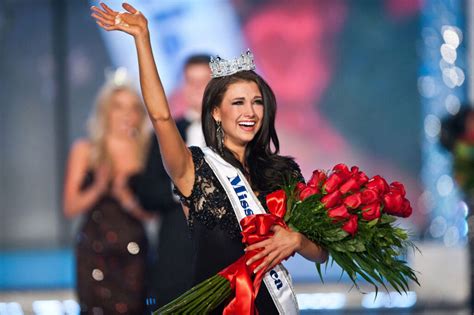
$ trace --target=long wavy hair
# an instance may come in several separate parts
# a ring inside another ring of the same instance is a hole
[[[108,163],[113,167],[113,162],[106,145],[106,139],[109,126],[109,114],[113,106],[113,97],[119,92],[125,91],[135,95],[139,103],[137,104],[140,115],[140,121],[137,128],[133,133],[133,137],[137,143],[137,153],[141,168],[143,168],[147,154],[150,138],[150,132],[147,124],[145,108],[137,91],[132,87],[128,85],[122,85],[106,84],[101,89],[96,97],[95,104],[89,117],[87,124],[89,138],[92,144],[92,150],[90,158],[90,162],[91,166],[96,166],[104,163]]]
[[[277,107],[275,95],[270,87],[263,78],[253,71],[242,71],[231,75],[212,79],[206,87],[203,98],[202,117],[202,124],[206,145],[218,152],[217,137],[217,125],[212,113],[222,103],[223,97],[230,85],[243,81],[256,83],[262,95],[264,109],[263,120],[260,129],[252,140],[247,144],[244,157],[245,165],[242,165],[233,153],[225,147],[221,156],[228,162],[242,171],[247,178],[249,178],[253,189],[261,192],[275,189],[289,176],[292,170],[290,164],[295,164],[292,158],[278,155],[279,151],[279,142],[275,127],[275,120]]]

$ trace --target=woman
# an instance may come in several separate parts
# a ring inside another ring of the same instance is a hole
[[[71,150],[67,167],[64,195],[64,207],[65,215],[71,218],[83,214],[84,219],[76,240],[77,290],[82,314],[143,314],[145,305],[144,278],[147,247],[146,235],[141,221],[148,217],[136,201],[134,196],[126,184],[130,176],[141,171],[149,137],[145,125],[146,121],[145,112],[139,96],[134,90],[127,86],[106,85],[101,91],[97,99],[95,109],[89,121],[89,138],[76,141]]]
[[[248,194],[240,194],[243,199],[255,194],[262,201],[267,193],[277,188],[287,178],[301,179],[299,168],[290,158],[278,156],[278,140],[274,126],[276,107],[274,96],[270,88],[261,77],[251,70],[215,77],[207,86],[203,100],[203,129],[207,145],[215,151],[193,147],[188,148],[180,136],[170,112],[168,104],[153,58],[146,18],[129,4],[123,4],[124,13],[118,13],[102,3],[100,8],[92,6],[92,15],[103,29],[123,31],[133,36],[137,48],[141,85],[147,109],[160,145],[163,162],[181,198],[186,216],[192,229],[196,250],[194,262],[194,282],[198,282],[215,274],[244,254],[237,217],[240,213],[229,200],[234,198],[221,180],[220,172],[214,167],[219,163],[229,165],[239,174],[243,173],[242,184],[238,189],[245,189],[245,178],[250,182]],[[246,263],[251,264],[260,260],[255,272],[261,269],[273,271],[282,260],[296,252],[313,261],[324,262],[327,258],[326,251],[297,232],[274,226],[274,235],[265,241],[249,246],[247,250],[262,248],[261,252]],[[281,310],[279,303],[263,284],[256,301],[257,309],[263,314],[273,314]],[[247,200],[242,200],[242,204],[248,206]],[[291,313],[297,313],[294,305]],[[213,165],[212,158],[218,162]]]

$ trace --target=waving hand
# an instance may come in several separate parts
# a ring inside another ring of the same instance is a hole
[[[101,8],[94,6],[90,7],[93,12],[91,15],[96,21],[99,26],[108,31],[117,30],[122,31],[136,37],[148,33],[147,20],[143,14],[128,3],[121,4],[126,11],[127,12],[118,12],[113,10],[104,3],[100,3]]]

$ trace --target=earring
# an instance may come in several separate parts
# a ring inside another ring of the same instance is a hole
[[[216,130],[217,146],[218,152],[222,155],[223,155],[224,139],[224,132],[222,128],[222,124],[221,121],[216,121],[216,126],[217,126]]]

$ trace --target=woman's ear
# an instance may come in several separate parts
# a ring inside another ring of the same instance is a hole
[[[221,116],[220,109],[219,107],[215,107],[212,112],[212,115],[215,121],[218,122],[216,121],[221,121]]]

